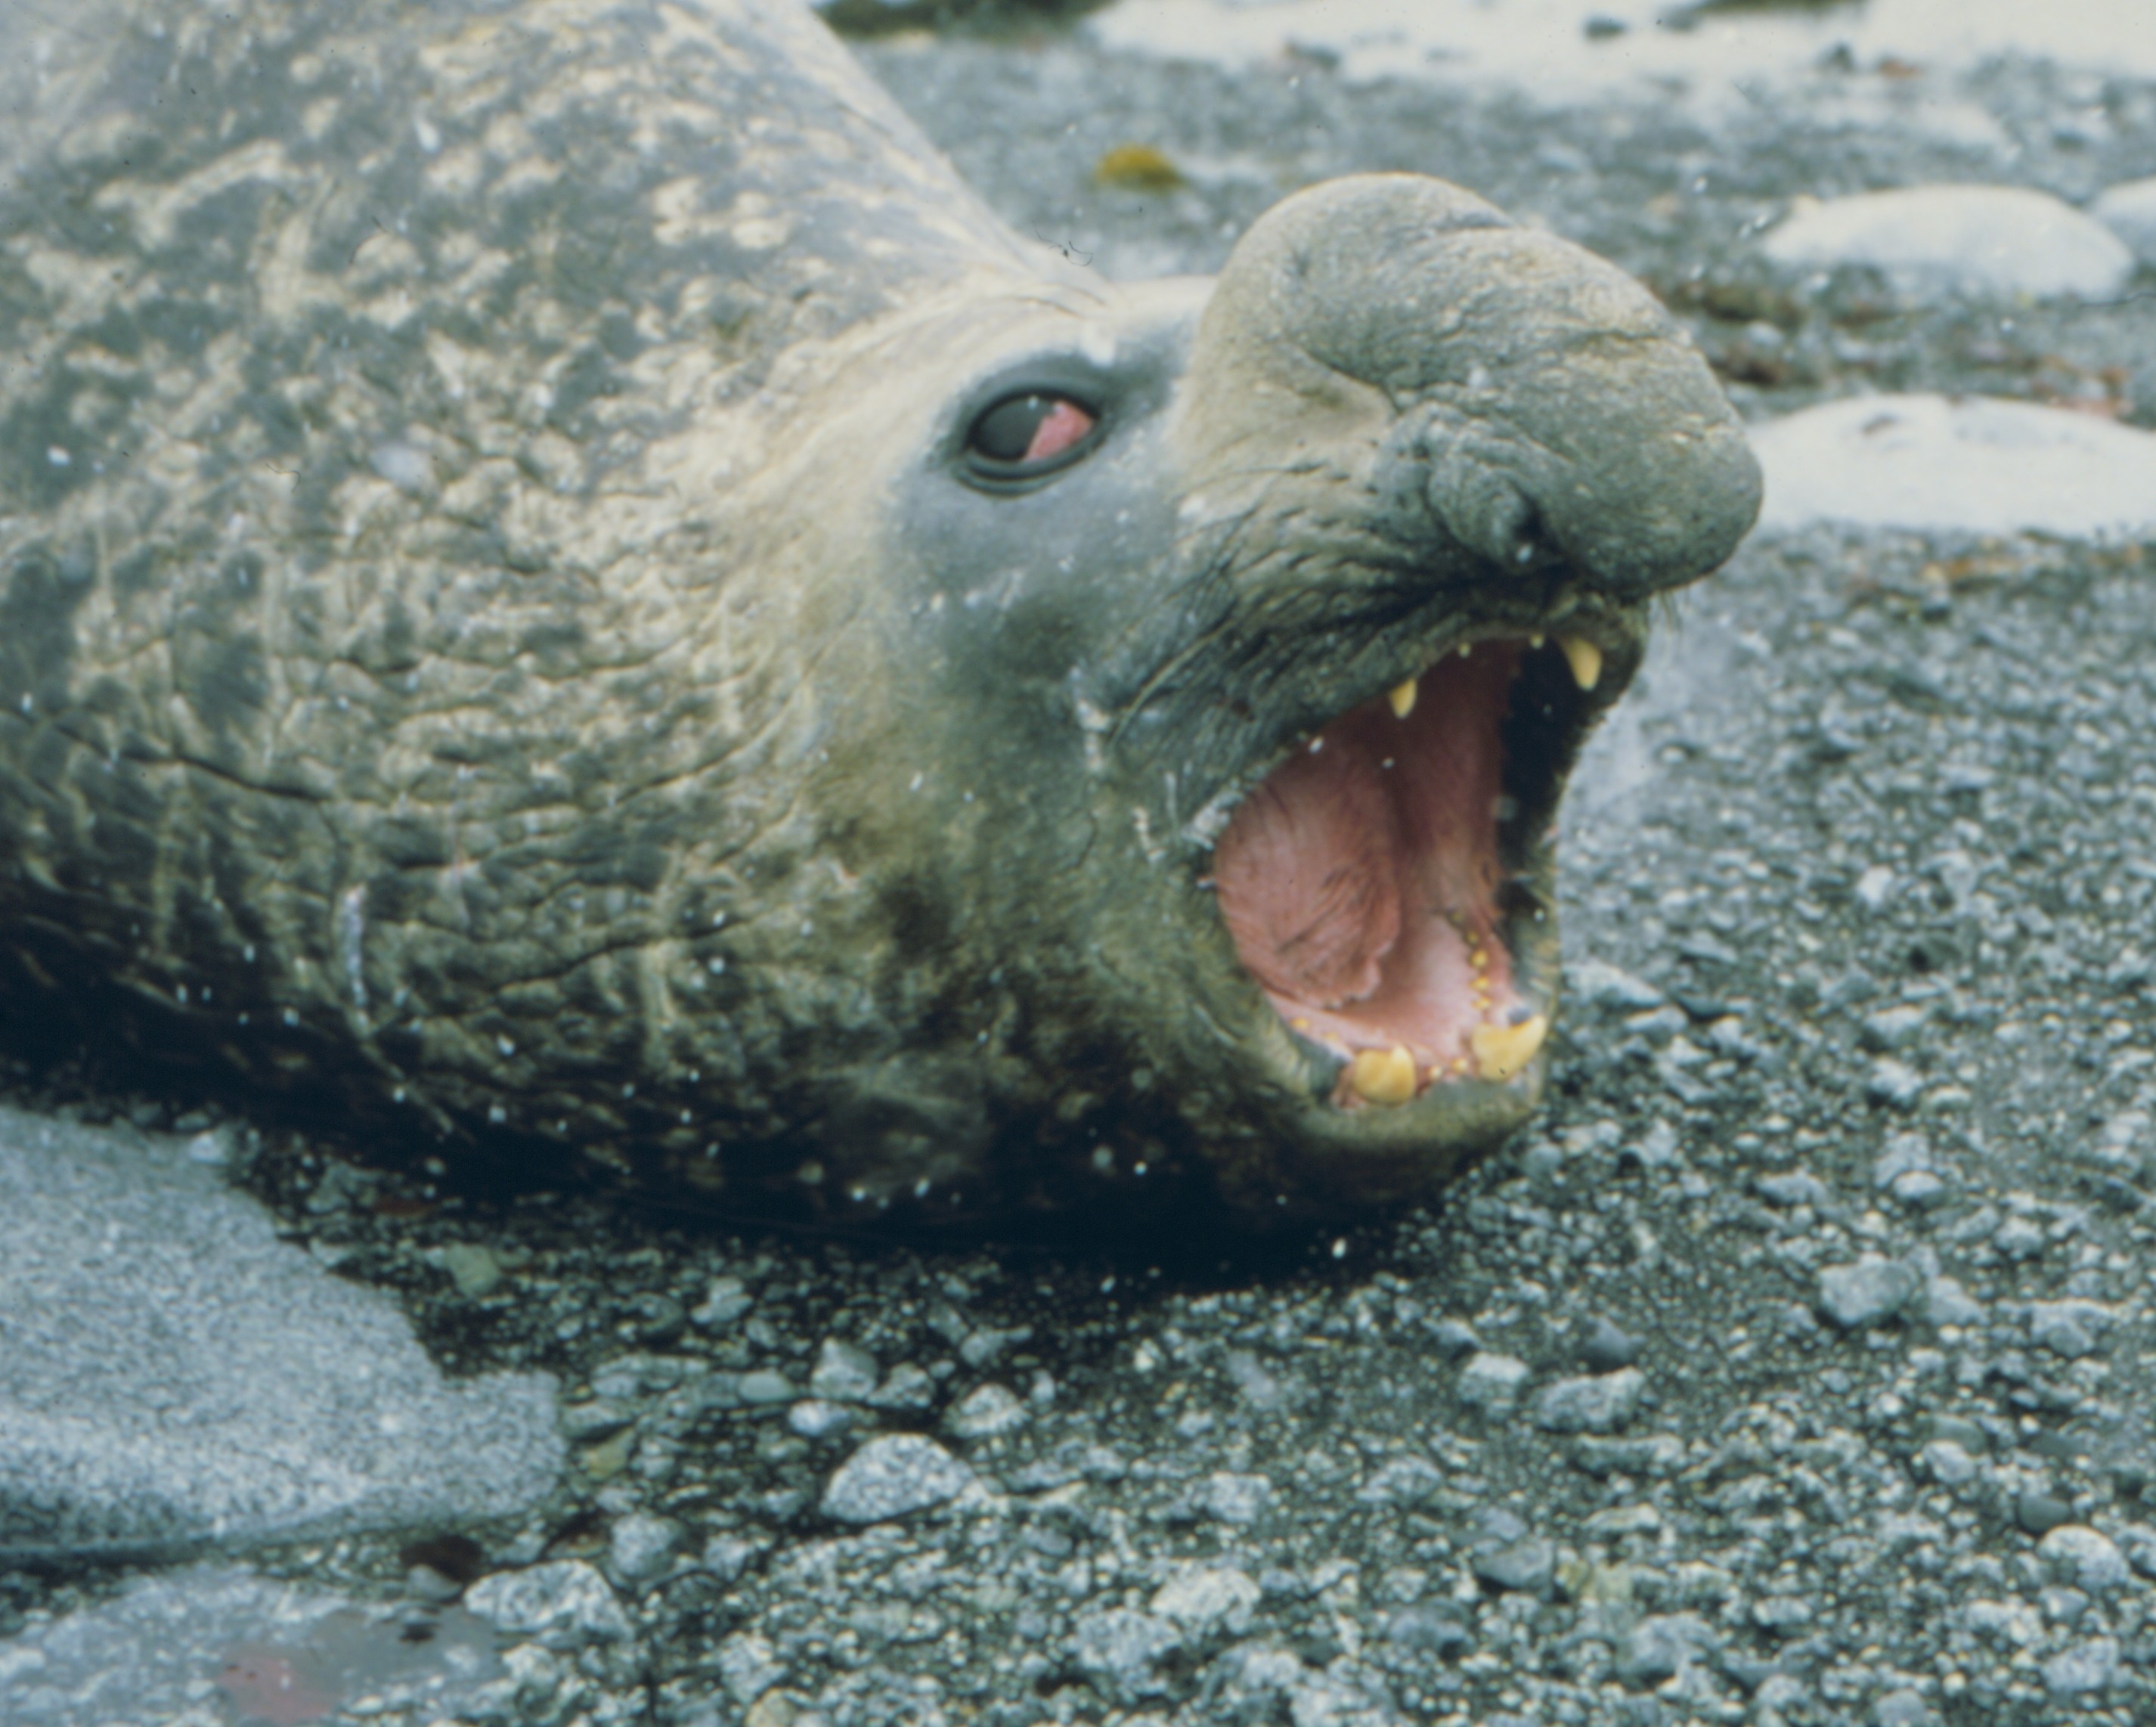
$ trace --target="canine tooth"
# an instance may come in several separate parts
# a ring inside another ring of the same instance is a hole
[[[1415,1092],[1416,1074],[1414,1061],[1404,1046],[1396,1046],[1388,1053],[1367,1049],[1355,1054],[1350,1072],[1350,1082],[1358,1095],[1368,1103],[1396,1105],[1410,1102]]]
[[[1559,638],[1559,645],[1568,661],[1578,686],[1583,691],[1593,690],[1599,681],[1603,665],[1603,654],[1596,645],[1583,637],[1566,636]]]
[[[1478,1026],[1471,1033],[1470,1044],[1481,1077],[1500,1082],[1507,1081],[1525,1069],[1541,1047],[1548,1032],[1549,1022],[1547,1015],[1537,1014],[1517,1024],[1506,1027]]]
[[[1395,686],[1389,693],[1388,700],[1397,718],[1404,720],[1412,712],[1417,699],[1417,680],[1412,677]]]

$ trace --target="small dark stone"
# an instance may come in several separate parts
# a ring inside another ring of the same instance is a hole
[[[423,1539],[407,1545],[399,1551],[400,1562],[408,1568],[424,1565],[440,1575],[461,1585],[472,1583],[486,1570],[486,1553],[478,1542],[462,1534],[450,1533]]]
[[[2076,1463],[2084,1454],[2086,1447],[2066,1434],[2046,1430],[2036,1432],[2027,1442],[2027,1449],[2034,1454],[2054,1462]]]
[[[2073,1519],[2072,1506],[2052,1493],[2025,1490],[2015,1501],[2015,1522],[2028,1534],[2040,1535]]]
[[[1446,1318],[1435,1322],[1431,1327],[1431,1334],[1440,1352],[1448,1359],[1458,1359],[1474,1354],[1480,1347],[1479,1340],[1471,1327],[1455,1319]]]
[[[1983,1454],[1989,1447],[1989,1436],[1980,1425],[1966,1418],[1948,1414],[1932,1413],[1924,1416],[1920,1426],[1922,1437],[1928,1441],[1948,1441],[1958,1445],[1972,1456]]]
[[[1580,1359],[1593,1372],[1605,1373],[1632,1365],[1637,1359],[1640,1347],[1639,1340],[1603,1316],[1595,1317],[1580,1347]]]

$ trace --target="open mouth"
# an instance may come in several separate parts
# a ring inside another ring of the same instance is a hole
[[[1433,1087],[1470,1078],[1502,1083],[1526,1072],[1548,1036],[1554,983],[1527,951],[1523,927],[1552,916],[1553,870],[1545,843],[1564,774],[1594,713],[1614,693],[1603,680],[1603,651],[1586,637],[1497,637],[1458,645],[1415,678],[1342,713],[1281,763],[1239,804],[1213,855],[1214,887],[1239,958],[1309,1057],[1315,1087],[1341,1110],[1409,1104]]]

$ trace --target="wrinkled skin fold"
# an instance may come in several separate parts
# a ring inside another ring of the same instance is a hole
[[[1111,286],[1010,235],[803,9],[773,0],[246,3],[175,18],[143,0],[0,19],[0,332],[17,362],[0,376],[0,1011],[14,1035],[55,1016],[382,1133],[454,1145],[554,1144],[755,1205],[952,1217],[1206,1192],[1257,1220],[1338,1213],[1425,1192],[1532,1108],[1544,1061],[1524,1031],[1558,1010],[1550,816],[1578,739],[1637,667],[1650,599],[1726,559],[1756,512],[1758,479],[1739,428],[1682,332],[1621,272],[1435,179],[1379,175],[1300,192],[1243,235],[1217,280]],[[1045,393],[1094,430],[1045,476],[984,484],[968,432],[1014,393]],[[1289,948],[1329,941],[1348,958],[1290,964]],[[1386,721],[1422,753],[1397,768]]]

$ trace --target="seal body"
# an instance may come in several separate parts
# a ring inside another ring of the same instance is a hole
[[[1614,270],[1434,180],[1380,176],[1299,193],[1244,237],[1219,280],[1112,288],[1009,233],[793,0],[242,0],[213,8],[100,0],[0,20],[0,969],[18,1027],[67,1004],[100,1036],[217,1064],[258,1090],[453,1142],[552,1142],[736,1193],[788,1193],[835,1210],[1007,1208],[1201,1184],[1264,1216],[1332,1210],[1422,1189],[1531,1105],[1555,984],[1548,819],[1578,738],[1636,664],[1647,598],[1725,558],[1757,507],[1756,470],[1706,369],[1653,302]]]

